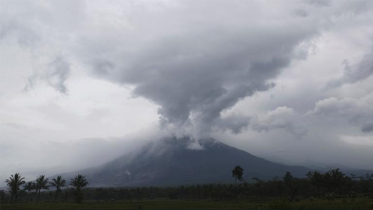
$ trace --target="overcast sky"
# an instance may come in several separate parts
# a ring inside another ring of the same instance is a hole
[[[93,166],[114,158],[137,147],[142,143],[166,135],[189,135],[198,138],[211,137],[264,158],[282,163],[307,165],[313,163],[339,164],[356,168],[373,169],[373,0],[342,1],[316,0],[258,1],[199,1],[155,0],[97,1],[62,0],[44,1],[0,0],[0,147],[1,181],[12,173],[21,172],[29,179],[43,172],[48,175]]]

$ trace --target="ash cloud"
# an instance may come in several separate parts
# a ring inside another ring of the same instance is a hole
[[[276,78],[296,57],[294,51],[297,46],[315,36],[319,32],[309,19],[291,19],[284,21],[277,21],[269,14],[262,11],[257,14],[248,14],[243,11],[251,7],[262,7],[256,3],[236,4],[230,4],[223,13],[213,11],[217,9],[221,9],[224,3],[209,4],[205,2],[198,5],[206,9],[202,11],[192,5],[183,5],[179,8],[163,11],[166,15],[154,14],[150,11],[144,11],[144,16],[152,25],[152,18],[156,20],[158,24],[153,31],[143,31],[141,27],[125,35],[131,38],[131,43],[127,43],[128,40],[118,40],[117,44],[129,44],[125,50],[114,47],[102,56],[93,55],[89,58],[85,58],[92,67],[94,74],[118,83],[133,85],[133,96],[144,97],[159,105],[160,124],[162,128],[172,127],[181,130],[193,128],[200,134],[208,133],[215,127],[223,126],[221,119],[221,113],[225,110],[232,108],[237,102],[258,92],[270,90],[275,85],[271,80]],[[232,132],[240,132],[241,128],[234,128]],[[284,14],[285,19],[292,14]],[[259,18],[261,24],[256,23]],[[148,24],[143,28],[149,28]]]
[[[172,124],[178,127],[194,124],[204,131],[209,131],[211,127],[220,117],[221,112],[234,106],[238,101],[259,91],[266,91],[275,85],[267,81],[274,78],[289,64],[292,58],[292,49],[298,42],[292,41],[286,45],[284,50],[278,51],[277,46],[268,46],[269,49],[261,53],[266,55],[258,58],[251,46],[250,40],[242,40],[243,46],[232,52],[225,52],[225,46],[235,41],[235,38],[228,38],[222,42],[210,43],[220,48],[215,51],[203,51],[196,55],[194,49],[190,50],[183,43],[189,42],[188,37],[174,42],[180,43],[177,51],[169,52],[162,56],[158,54],[143,58],[137,63],[129,65],[133,68],[121,69],[116,73],[122,78],[120,82],[136,85],[132,93],[136,96],[141,96],[151,100],[160,106],[158,112],[161,116],[161,120],[164,126]],[[263,45],[270,40],[262,40]],[[206,44],[205,49],[213,48]],[[201,37],[207,41],[208,37]]]

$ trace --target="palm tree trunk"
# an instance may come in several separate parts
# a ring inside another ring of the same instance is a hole
[[[40,189],[38,190],[37,203],[39,202],[40,193]]]
[[[55,194],[55,203],[57,200],[58,189],[58,187]]]

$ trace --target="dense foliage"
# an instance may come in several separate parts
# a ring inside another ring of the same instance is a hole
[[[364,196],[373,198],[373,175],[368,174],[363,177],[357,177],[353,175],[347,176],[342,173],[339,169],[332,169],[325,173],[315,171],[309,172],[305,178],[295,178],[288,171],[282,178],[276,177],[271,180],[266,181],[255,178],[249,183],[243,180],[236,184],[210,184],[192,185],[172,187],[149,187],[127,188],[90,188],[82,189],[89,184],[83,175],[78,175],[71,180],[70,187],[66,186],[64,181],[63,184],[56,184],[62,182],[62,178],[57,178],[52,185],[59,185],[58,193],[55,191],[44,190],[40,191],[41,187],[40,181],[48,179],[38,177],[39,183],[35,184],[29,182],[25,184],[23,190],[16,190],[19,202],[33,202],[38,200],[46,202],[82,202],[83,197],[87,200],[96,200],[96,202],[121,200],[128,201],[136,201],[158,199],[181,199],[188,200],[207,199],[218,201],[255,199],[262,200],[270,200],[273,198],[282,198],[291,202],[304,199],[323,199],[331,201],[338,199],[347,199],[354,202],[356,196]],[[9,191],[1,191],[1,202],[15,202],[12,199],[16,188],[9,187]],[[233,178],[240,180],[242,168],[237,168],[232,171]]]
[[[136,200],[162,198],[177,199],[210,199],[220,201],[234,199],[243,199],[255,197],[259,199],[278,197],[286,198],[290,201],[308,198],[322,198],[330,200],[341,198],[345,198],[353,200],[358,194],[364,196],[373,196],[373,175],[368,174],[364,177],[353,177],[346,176],[337,169],[325,173],[313,172],[308,173],[306,178],[294,178],[288,171],[282,179],[276,177],[273,180],[265,181],[254,178],[252,183],[245,182],[238,184],[213,184],[193,185],[173,187],[164,187],[120,188],[94,188],[85,190],[86,198],[92,200]]]

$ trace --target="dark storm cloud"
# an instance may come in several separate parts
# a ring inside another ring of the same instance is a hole
[[[362,132],[367,133],[373,131],[373,122],[369,123],[368,123],[362,126],[362,129],[361,127]]]

